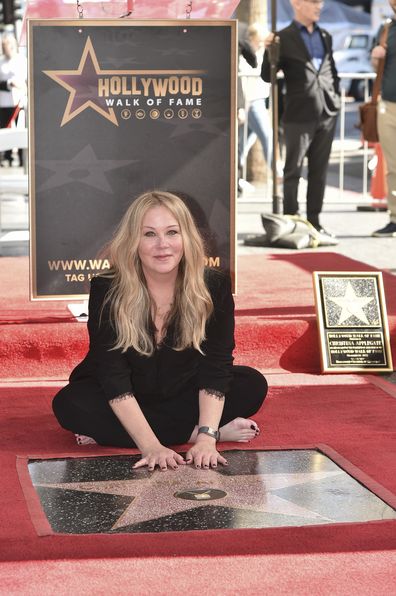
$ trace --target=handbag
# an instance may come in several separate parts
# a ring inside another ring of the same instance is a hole
[[[379,139],[377,123],[377,103],[372,100],[363,104],[359,106],[360,118],[360,122],[359,127],[361,131],[364,141],[371,143],[375,143],[379,142]]]
[[[321,233],[307,220],[299,216],[272,214],[261,214],[262,223],[267,241],[269,245],[274,247],[296,249],[315,248],[319,246],[333,246],[339,244],[336,239]]]
[[[379,139],[377,123],[377,114],[378,96],[380,91],[384,69],[385,59],[379,59],[376,78],[374,82],[371,100],[360,105],[359,108],[360,122],[358,126],[361,130],[363,139],[368,142],[373,143],[379,142]],[[380,40],[380,45],[385,46],[387,39],[389,29],[389,25],[388,23],[384,25]]]

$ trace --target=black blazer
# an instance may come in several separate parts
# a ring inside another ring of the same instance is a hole
[[[172,336],[175,328],[170,324],[165,338],[151,357],[142,356],[132,348],[123,353],[119,350],[110,350],[115,342],[115,332],[109,320],[109,305],[104,308],[101,316],[103,302],[111,282],[109,278],[99,276],[92,279],[90,292],[88,329],[90,341],[89,350],[85,358],[73,371],[70,377],[70,384],[83,380],[89,380],[100,385],[106,399],[110,400],[125,393],[133,393],[139,401],[167,400],[193,387],[211,389],[224,393],[228,391],[232,377],[232,369],[234,342],[234,304],[229,277],[216,271],[207,269],[205,276],[206,281],[214,306],[214,311],[206,325],[206,339],[201,346],[205,356],[192,348],[179,351],[172,350]]]
[[[318,117],[324,112],[330,115],[336,114],[340,107],[339,79],[333,57],[331,35],[323,29],[319,28],[324,43],[325,55],[319,71],[314,66],[296,23],[293,21],[289,26],[276,33],[280,40],[280,52],[277,70],[283,70],[286,86],[286,93],[284,97],[284,106],[283,121],[288,122],[306,122]],[[270,82],[270,67],[268,51],[265,51],[262,67],[261,76],[266,82]]]

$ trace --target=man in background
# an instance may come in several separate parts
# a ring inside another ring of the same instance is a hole
[[[322,210],[328,164],[340,103],[339,81],[333,57],[331,35],[317,25],[323,5],[322,0],[291,0],[295,18],[290,25],[275,34],[271,33],[265,40],[265,51],[261,74],[265,81],[270,82],[270,67],[269,49],[272,44],[279,43],[279,56],[275,69],[283,71],[286,87],[283,118],[284,140],[286,151],[283,192],[284,196],[283,205],[285,214],[295,215],[299,213],[298,196],[298,188],[304,157],[308,158],[307,218],[314,227],[323,234],[332,235],[323,228],[319,218]]]
[[[388,198],[387,196],[390,220],[386,226],[372,233],[372,236],[379,237],[396,237],[396,153],[395,149],[396,131],[396,20],[394,16],[391,22],[385,26],[388,27],[387,42],[385,46],[379,45],[375,46],[372,51],[372,58],[374,67],[377,68],[380,59],[384,59],[385,63],[382,81],[381,98],[378,108],[378,129],[379,139],[384,155],[387,167]],[[396,16],[396,0],[389,0],[389,3]]]

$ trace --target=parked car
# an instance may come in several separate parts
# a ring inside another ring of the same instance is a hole
[[[334,59],[339,73],[373,73],[373,68],[371,62],[371,52],[374,42],[374,34],[364,30],[362,31],[356,31],[352,32],[345,37],[344,43],[342,49],[334,51]],[[341,78],[341,85],[345,90],[346,94],[353,97],[357,100],[364,100],[365,81],[362,79]],[[371,91],[373,81],[369,81],[369,91]]]

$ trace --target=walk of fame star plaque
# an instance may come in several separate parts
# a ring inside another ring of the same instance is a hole
[[[27,459],[18,469],[32,520],[39,535],[60,534],[106,534],[168,532],[198,530],[261,528],[326,524],[396,518],[393,502],[387,503],[374,493],[367,479],[354,477],[347,473],[345,459],[337,463],[337,455],[324,445],[320,448],[255,450],[256,451],[227,451],[228,466],[205,470],[186,465],[163,473],[159,470],[133,469],[133,464],[139,459],[139,455],[122,455],[82,457],[61,457],[54,459]]]
[[[382,276],[382,272],[314,272],[313,277],[320,346],[322,372],[391,372],[393,368],[388,324]]]

